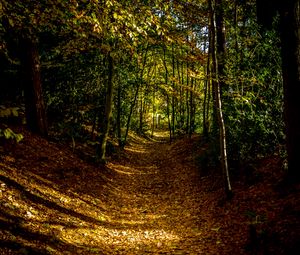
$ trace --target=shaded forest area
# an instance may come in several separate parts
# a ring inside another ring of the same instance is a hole
[[[1,254],[215,254],[299,254],[299,194],[300,108],[298,100],[300,85],[300,0],[273,1],[253,0],[169,0],[89,1],[83,0],[61,1],[0,0],[0,179],[1,191],[0,234]]]

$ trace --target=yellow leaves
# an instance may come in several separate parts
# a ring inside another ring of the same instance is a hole
[[[95,23],[93,27],[93,32],[99,34],[101,34],[103,32],[102,28],[99,23]]]
[[[113,13],[113,18],[117,21],[123,21],[124,19],[123,15],[121,15],[116,12]]]
[[[20,108],[18,107],[9,107],[7,108],[1,105],[0,106],[0,118],[9,117],[18,117],[19,115]]]
[[[114,5],[114,1],[106,0],[106,2],[105,2],[107,7],[110,8],[108,7],[113,7]]]
[[[219,232],[219,231],[221,227],[215,227],[210,229],[213,231],[218,232]]]

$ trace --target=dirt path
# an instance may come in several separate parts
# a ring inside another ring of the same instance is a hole
[[[134,226],[134,232],[130,232],[130,230],[125,228],[125,232],[129,230],[128,234],[123,237],[117,237],[115,242],[122,242],[123,247],[128,246],[133,254],[207,254],[207,251],[200,244],[203,237],[203,227],[200,210],[201,200],[199,196],[199,187],[197,169],[181,159],[174,152],[172,147],[166,143],[144,141],[140,141],[127,149],[128,160],[124,161],[121,165],[109,164],[108,168],[119,173],[113,180],[112,186],[119,192],[109,192],[108,200],[113,201],[110,210],[116,212],[115,219],[118,222],[126,221]],[[123,254],[129,254],[128,250]]]
[[[104,170],[94,167],[77,158],[71,151],[24,131],[25,137],[24,142],[17,146],[14,150],[1,157],[0,166],[1,201],[0,208],[0,231],[1,243],[0,254],[141,254],[217,254],[217,226],[211,221],[206,202],[199,189],[198,172],[191,160],[192,151],[181,151],[181,147],[158,141],[151,141],[137,137],[132,138],[124,153],[119,159],[111,160]]]
[[[45,140],[24,130],[18,130],[26,137],[20,144],[0,150],[0,254],[11,255],[23,254],[72,255],[78,254],[91,255],[109,255],[113,254],[126,255],[161,254],[210,254],[214,255],[241,254],[299,254],[299,221],[299,185],[290,188],[279,185],[283,175],[280,171],[277,157],[264,160],[256,172],[257,179],[251,185],[244,181],[235,182],[235,195],[233,200],[225,201],[219,173],[200,177],[194,158],[207,149],[200,146],[199,137],[187,138],[177,141],[171,145],[163,141],[162,134],[156,134],[156,141],[150,141],[133,135],[125,151],[117,157],[111,157],[106,167],[100,167],[87,162],[86,157],[79,156],[64,145]]]

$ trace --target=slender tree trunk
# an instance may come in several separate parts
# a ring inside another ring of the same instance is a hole
[[[174,92],[172,96],[172,135],[174,138],[175,134],[175,99]],[[175,59],[174,50],[174,46],[172,46],[172,74],[173,78],[172,85],[173,92],[176,90],[175,89]]]
[[[224,58],[225,50],[224,46],[225,42],[225,37],[222,36],[223,30],[223,26],[222,28],[223,20],[222,12],[220,9],[216,9],[216,13],[211,1],[210,2],[212,19],[213,23],[211,32],[213,45],[212,56],[213,64],[215,73],[213,73],[214,78],[216,81],[214,84],[215,96],[215,100],[217,113],[219,133],[219,137],[221,160],[221,164],[224,180],[224,184],[225,192],[228,198],[231,198],[232,194],[231,182],[230,181],[228,165],[227,157],[226,138],[226,131],[225,126],[222,109],[221,87],[224,83],[224,77],[222,77],[224,65]],[[222,6],[222,0],[216,0],[216,6]],[[224,44],[222,45],[218,44]]]
[[[210,46],[211,60],[212,62],[210,67],[211,69],[211,76],[210,74],[211,81],[211,91],[213,103],[212,122],[212,135],[214,140],[218,133],[218,115],[217,110],[218,112],[217,103],[217,92],[216,87],[218,86],[217,81],[217,72],[216,51],[216,32],[215,15],[215,11],[213,6],[214,2],[211,2],[214,0],[209,0],[210,14]]]
[[[203,110],[203,133],[204,137],[208,138],[208,115],[207,108],[209,108],[209,95],[208,95],[210,91],[209,92],[210,80],[210,54],[211,56],[210,47],[210,42],[209,40],[207,59],[207,63],[206,68],[204,66],[204,69],[206,69],[206,79],[204,81],[204,91]],[[210,35],[207,36],[210,37]],[[205,70],[203,71],[205,72]]]
[[[179,85],[179,103],[178,101],[179,110],[178,108],[179,114],[179,119],[178,123],[179,125],[179,129],[182,129],[183,123],[182,124],[183,117],[182,96],[182,86],[183,84],[181,80],[181,72],[180,74],[181,68],[180,63],[178,59],[177,60],[177,69]]]
[[[156,91],[155,87],[153,87],[152,100],[152,125],[151,136],[152,138],[154,134],[155,124],[156,111],[155,100],[155,91]]]
[[[142,87],[140,95],[140,105],[139,120],[139,133],[142,134],[143,130],[143,124],[144,110],[144,106],[143,91],[143,87]]]
[[[110,121],[112,113],[113,97],[113,81],[114,67],[112,55],[108,54],[108,74],[107,87],[106,96],[105,111],[103,120],[101,128],[100,143],[99,157],[101,162],[105,162],[106,150],[107,139],[108,137],[110,126]]]
[[[26,122],[29,129],[34,132],[47,137],[48,131],[45,107],[43,97],[41,81],[40,61],[37,46],[37,42],[33,39],[25,37],[21,37],[20,41],[21,53],[21,65],[23,73],[23,84],[25,97],[26,115]]]
[[[189,98],[189,92],[190,91],[186,90],[186,103],[185,101],[186,105],[186,134],[189,134],[190,125],[189,127],[190,121],[190,115]],[[187,69],[186,70],[186,86],[188,89],[189,85],[189,65],[187,61],[186,65]]]
[[[135,105],[138,97],[139,92],[140,84],[137,84],[136,92],[135,93],[134,98],[130,106],[130,110],[127,120],[126,129],[124,138],[124,142],[126,143],[129,131],[130,126],[131,118],[133,111]]]
[[[181,105],[182,109],[181,118],[181,128],[184,129],[185,121],[185,113],[186,111],[184,97],[184,90],[185,92],[183,85],[184,87],[184,78],[185,74],[184,69],[184,62],[182,62],[181,65],[181,86],[182,84],[181,89]]]
[[[299,181],[299,167],[300,163],[299,159],[300,143],[300,105],[299,101],[300,87],[300,0],[288,0],[283,3],[280,11],[281,27],[282,57],[283,83],[284,85],[284,104],[285,110],[286,132],[286,139],[288,158],[288,176],[291,181]]]
[[[170,116],[170,102],[169,98],[168,91],[166,91],[167,107],[167,114],[168,122],[169,134],[169,138],[170,144],[172,141],[172,130]],[[168,85],[169,79],[169,74],[166,61],[166,49],[164,45],[163,50],[163,62],[165,70],[165,84]]]
[[[171,145],[172,142],[172,136],[173,138],[172,133],[171,121],[170,116],[170,103],[169,96],[166,92],[167,102],[167,114],[168,120],[169,136],[169,141]]]
[[[142,81],[143,83],[143,78],[144,70],[146,65],[147,59],[148,50],[148,46],[147,46],[145,51],[145,55],[144,55],[142,67],[140,71],[139,79],[136,90],[133,100],[130,107],[130,111],[127,120],[126,129],[124,139],[124,144],[126,144],[127,139],[129,131],[130,126],[131,118],[133,112],[134,106],[135,108],[136,102],[138,97],[141,84]]]
[[[97,116],[99,112],[97,111],[95,111],[94,114],[93,118],[93,122],[91,134],[91,138],[89,138],[93,141],[95,141],[95,133],[97,122]]]
[[[224,16],[223,5],[223,0],[215,0],[216,11],[215,15],[216,31],[216,47],[217,55],[218,75],[218,80],[220,87],[220,92],[222,95],[222,90],[225,84],[224,77],[225,79],[225,29],[223,17]]]
[[[194,99],[193,98],[194,82],[194,78],[191,78],[191,86],[189,94],[190,94],[189,97],[189,107],[190,111],[189,124],[189,129],[188,134],[190,138],[192,134],[194,130],[193,131],[194,125],[193,126],[194,114],[194,107],[193,103]]]
[[[122,109],[121,95],[121,91],[122,89],[120,84],[121,84],[119,81],[117,96],[117,136],[119,147],[123,147],[122,137],[121,128],[121,113]]]
[[[210,25],[209,24],[208,39],[208,54],[206,70],[207,80],[207,105],[206,110],[207,128],[209,133],[209,123],[211,108],[211,98],[213,97],[212,93],[212,85],[213,83],[212,78],[212,74],[213,70],[211,63],[213,42],[212,40],[213,38],[211,34],[212,28],[212,17],[209,17],[209,21]]]

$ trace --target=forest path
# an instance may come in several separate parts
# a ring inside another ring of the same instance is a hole
[[[22,130],[25,138],[19,145],[0,156],[0,254],[65,254],[69,255],[80,254],[140,254],[231,254],[224,252],[225,243],[220,228],[225,215],[216,216],[216,196],[220,197],[219,192],[211,196],[211,182],[205,183],[205,179],[199,177],[199,170],[194,161],[199,149],[199,139],[195,137],[191,139],[187,138],[176,141],[171,145],[165,141],[165,133],[157,133],[152,141],[132,134],[129,144],[118,157],[112,157],[105,167],[96,166],[81,159],[67,147],[44,139]],[[236,249],[230,244],[231,249]]]
[[[127,159],[117,163],[111,162],[107,167],[112,171],[116,172],[107,193],[107,202],[111,201],[111,206],[110,210],[113,214],[113,220],[120,223],[125,222],[132,226],[132,230],[124,228],[124,236],[116,236],[116,243],[120,243],[123,248],[128,248],[123,254],[207,254],[208,252],[203,242],[206,238],[206,231],[204,221],[201,217],[201,212],[202,204],[199,186],[199,170],[192,164],[186,160],[191,155],[178,155],[178,150],[166,142],[150,141],[139,139],[139,141],[134,141],[126,150]],[[192,154],[192,151],[188,151],[187,154]],[[162,134],[155,133],[158,136],[162,136]]]
[[[0,254],[11,255],[23,254],[70,255],[82,254],[87,255],[129,255],[162,254],[180,255],[185,254],[219,254],[223,255],[232,254],[299,254],[299,225],[299,185],[286,190],[282,187],[283,194],[278,192],[280,181],[283,175],[279,168],[279,157],[262,160],[260,169],[256,171],[257,179],[250,185],[245,182],[235,182],[235,195],[233,200],[225,201],[220,174],[216,171],[205,177],[198,175],[201,171],[194,160],[207,149],[201,142],[199,136],[177,140],[170,145],[166,141],[163,133],[156,133],[155,139],[149,140],[132,134],[128,145],[124,151],[111,157],[105,167],[97,165],[90,161],[88,155],[80,153],[89,151],[91,156],[96,152],[87,144],[77,145],[78,150],[71,150],[67,145],[47,140],[22,129],[16,131],[24,134],[24,140],[17,145],[0,146]],[[249,226],[254,226],[254,237],[250,235]]]

